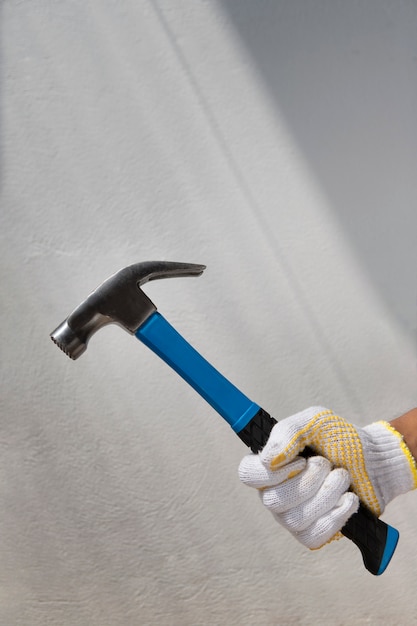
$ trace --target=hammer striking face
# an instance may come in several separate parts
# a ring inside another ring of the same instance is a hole
[[[51,333],[52,340],[72,359],[77,359],[86,349],[90,336],[103,326],[112,323],[116,323],[135,336],[157,354],[204,398],[228,423],[242,441],[256,453],[263,449],[276,420],[241,392],[193,348],[157,311],[155,306],[140,288],[142,284],[155,279],[184,276],[199,276],[205,269],[204,265],[164,262],[145,262],[133,265],[121,270],[106,280],[77,307],[62,324]],[[395,550],[399,535],[397,531],[375,516],[361,504],[357,513],[352,516],[340,531],[360,548],[365,566],[371,573],[378,575],[384,572]],[[303,454],[307,456],[312,453],[306,449]]]

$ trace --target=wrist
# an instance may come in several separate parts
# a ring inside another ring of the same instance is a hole
[[[391,421],[390,424],[402,437],[415,461],[417,460],[417,408],[414,408],[401,416]]]
[[[367,444],[368,470],[371,480],[379,494],[378,498],[381,505],[381,513],[390,501],[402,494],[417,488],[417,464],[401,433],[394,428],[389,422],[380,421],[363,428],[368,438]]]

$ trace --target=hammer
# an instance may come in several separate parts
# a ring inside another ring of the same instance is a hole
[[[140,287],[147,282],[164,278],[202,275],[205,265],[151,261],[134,264],[122,269],[110,277],[92,292],[51,334],[51,338],[62,351],[75,360],[86,350],[90,337],[103,326],[114,322],[136,337],[160,357],[204,398],[228,423],[241,440],[255,453],[259,452],[265,444],[276,420],[239,390],[194,349],[168,322],[157,310],[155,306]],[[355,543],[360,550],[366,569],[374,575],[383,574],[395,550],[399,536],[398,531],[378,518],[361,503],[357,512],[351,516],[340,532]],[[315,452],[306,448],[302,454],[309,456]]]

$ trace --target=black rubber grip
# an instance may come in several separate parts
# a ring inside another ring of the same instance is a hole
[[[381,575],[385,570],[397,545],[398,537],[398,532],[377,517],[361,503],[358,511],[351,516],[341,531],[343,535],[353,541],[361,551],[364,564],[367,570],[375,575]],[[258,453],[265,445],[272,429],[277,421],[261,408],[248,424],[237,434],[240,438],[254,453]],[[313,450],[306,448],[301,455],[308,457],[315,454]]]
[[[273,427],[278,422],[261,408],[258,412],[241,431],[237,433],[239,437],[255,454],[262,450],[266,443]]]

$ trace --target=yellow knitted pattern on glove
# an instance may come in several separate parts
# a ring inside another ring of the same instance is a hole
[[[353,490],[364,504],[378,517],[381,513],[381,508],[366,469],[362,445],[355,427],[344,419],[334,414],[329,409],[314,415],[304,427],[295,434],[285,450],[271,461],[271,469],[273,470],[295,456],[308,446],[320,455],[325,457],[336,467],[342,467],[349,471],[351,477]]]

